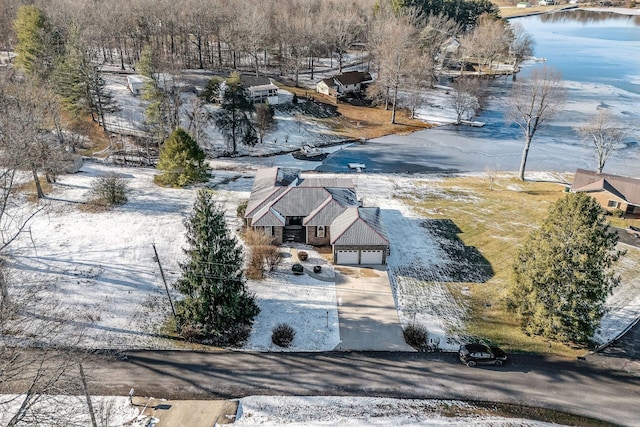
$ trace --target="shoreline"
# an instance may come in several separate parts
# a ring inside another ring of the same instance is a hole
[[[508,16],[501,16],[503,19],[508,20],[525,17],[545,14],[575,10],[582,10],[596,12],[607,12],[630,16],[640,15],[640,8],[610,7],[596,7],[588,6],[582,7],[578,4],[574,5],[562,5],[564,6],[540,10],[538,9],[527,12],[527,8],[523,8],[521,13],[517,12]],[[517,9],[516,7],[511,6],[507,7],[501,7],[499,11]]]

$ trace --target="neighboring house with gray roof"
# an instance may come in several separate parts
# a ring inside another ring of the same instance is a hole
[[[280,89],[274,84],[272,80],[266,77],[241,74],[240,78],[242,86],[249,92],[251,98],[254,103],[265,103],[267,102],[272,105],[275,105],[279,103],[278,90]]]
[[[350,71],[321,80],[316,87],[316,92],[335,97],[341,97],[353,93],[360,93],[366,85],[373,82],[372,75],[368,72]]]
[[[240,74],[240,82],[242,86],[248,93],[249,98],[255,103],[268,103],[272,105],[275,105],[279,103],[279,88],[275,85],[271,79],[267,77],[244,74]],[[217,99],[218,103],[222,100],[226,86],[226,82],[223,81],[220,86],[220,90]]]
[[[610,210],[619,209],[624,212],[625,216],[629,217],[640,218],[640,179],[607,174],[598,174],[597,172],[580,169],[577,169],[571,189],[572,192],[584,192],[595,198],[604,209]]]
[[[264,231],[267,235],[272,236],[277,244],[288,242],[296,242],[319,246],[332,246],[334,264],[385,264],[389,249],[389,241],[382,221],[380,209],[376,207],[362,207],[356,196],[354,183],[349,178],[300,177],[299,170],[274,167],[257,171],[255,180],[245,214],[247,225]]]

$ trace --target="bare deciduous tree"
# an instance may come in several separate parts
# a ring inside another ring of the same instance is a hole
[[[55,404],[58,394],[77,394],[79,387],[77,372],[78,365],[86,355],[86,352],[71,350],[81,345],[84,333],[69,321],[69,314],[61,309],[56,297],[38,282],[34,283],[23,282],[20,287],[14,289],[11,303],[3,305],[0,312],[0,411],[4,423],[7,427],[38,425],[79,425],[71,421],[64,409]],[[3,267],[2,272],[7,273]]]
[[[596,153],[597,169],[598,174],[602,173],[604,167],[606,162],[614,151],[619,148],[625,137],[629,134],[630,130],[629,126],[619,121],[607,110],[599,110],[590,122],[584,124],[576,129],[579,135],[593,144]]]
[[[437,78],[437,67],[442,67],[447,55],[446,49],[447,45],[456,44],[456,38],[460,33],[460,27],[456,22],[444,15],[430,15],[426,20],[424,26],[421,31],[419,41],[424,56],[430,60],[424,64],[434,80]]]
[[[528,154],[533,137],[540,127],[554,116],[564,103],[566,98],[566,90],[563,85],[561,73],[551,68],[544,67],[534,69],[526,80],[515,82],[508,103],[506,118],[521,128],[525,141],[519,171],[519,179],[524,180],[524,176]]]
[[[357,8],[353,7],[353,4],[348,2],[328,2],[328,9],[325,10],[325,19],[329,26],[327,34],[329,37],[329,46],[331,47],[333,56],[335,56],[338,62],[338,70],[341,74],[345,55],[352,45],[361,38],[364,30],[364,21]]]
[[[418,33],[417,22],[419,18],[413,14],[411,9],[400,15],[394,14],[390,8],[380,8],[372,28],[369,48],[379,68],[378,78],[376,84],[378,93],[382,93],[384,87],[388,92],[392,110],[391,123],[396,124],[396,113],[398,106],[398,96],[400,88],[406,83],[408,77],[416,72],[416,65],[421,62],[416,59],[421,57],[421,53],[415,41]]]
[[[466,50],[468,54],[473,56],[474,62],[487,67],[487,72],[491,74],[492,68],[494,63],[507,56],[511,40],[511,32],[508,26],[501,20],[497,20],[489,15],[481,15],[475,28],[465,36],[462,43],[466,46]]]
[[[480,81],[476,78],[463,75],[458,77],[453,83],[454,93],[451,99],[451,103],[456,113],[456,125],[460,124],[464,116],[474,112],[480,107],[479,101],[481,89]]]
[[[61,134],[55,132],[59,125],[59,112],[57,100],[51,91],[44,83],[9,73],[0,77],[0,168],[4,168],[5,174],[0,173],[13,181],[16,171],[28,171],[32,173],[36,188],[38,198],[44,198],[44,193],[38,175],[39,171],[44,172],[48,182],[55,180],[55,176],[64,168],[64,162],[67,157],[64,148],[57,137]]]
[[[519,70],[522,63],[533,54],[535,42],[531,34],[525,31],[521,24],[514,21],[511,25],[512,39],[510,45],[509,50],[513,63],[513,73],[512,78],[516,81],[516,75]]]

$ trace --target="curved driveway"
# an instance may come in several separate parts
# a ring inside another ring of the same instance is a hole
[[[126,395],[131,387],[135,387],[136,394],[173,399],[186,398],[234,398],[257,394],[272,395],[339,395],[423,398],[468,399],[505,402],[546,407],[607,420],[621,425],[640,426],[640,372],[619,371],[581,361],[569,361],[538,356],[514,356],[511,362],[500,368],[468,368],[460,364],[455,354],[395,353],[241,353],[232,352],[212,353],[188,352],[134,352],[128,354],[128,360],[99,360],[84,365],[92,378],[90,388],[94,394],[115,394]]]

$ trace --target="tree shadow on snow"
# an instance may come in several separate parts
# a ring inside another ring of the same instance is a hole
[[[448,254],[449,262],[436,267],[442,270],[440,276],[451,282],[461,282],[484,283],[494,276],[495,273],[490,263],[480,252],[476,247],[470,246],[466,246],[458,236],[462,232],[452,220],[448,219],[427,219],[422,222],[421,226],[425,227],[431,233],[442,250]]]

